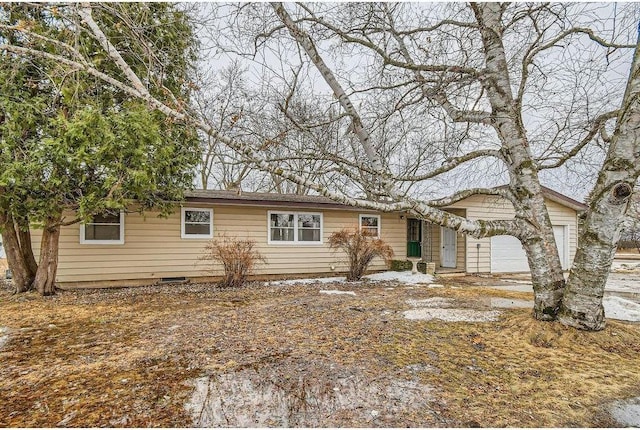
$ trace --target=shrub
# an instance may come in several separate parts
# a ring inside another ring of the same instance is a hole
[[[330,248],[341,249],[347,254],[349,265],[349,272],[347,276],[348,281],[360,280],[372,260],[376,257],[381,257],[388,263],[393,255],[393,249],[383,240],[376,238],[371,232],[357,228],[346,228],[332,233],[329,239]]]
[[[253,270],[258,263],[265,262],[264,256],[255,250],[255,241],[247,239],[239,239],[235,237],[230,237],[222,235],[217,238],[212,240],[205,246],[204,253],[199,259],[222,263],[224,271],[223,279],[219,282],[219,286],[226,288],[242,286],[253,272]]]
[[[410,261],[406,260],[391,260],[390,263],[390,270],[395,271],[402,271],[411,270],[412,268],[412,264]]]

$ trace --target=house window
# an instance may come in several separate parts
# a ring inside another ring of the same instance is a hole
[[[124,244],[124,212],[115,213],[109,212],[94,215],[90,221],[80,226],[80,244],[104,244],[111,245]]]
[[[181,213],[181,237],[184,239],[209,239],[213,237],[213,209],[182,208]]]
[[[380,216],[376,215],[362,215],[362,213],[359,217],[359,225],[360,229],[369,233],[374,237],[379,238],[380,236]]]
[[[317,244],[322,243],[322,214],[313,213],[275,212],[269,212],[269,243],[284,243]]]

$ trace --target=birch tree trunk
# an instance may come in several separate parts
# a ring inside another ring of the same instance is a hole
[[[35,277],[35,271],[25,259],[25,254],[21,248],[20,238],[13,218],[9,212],[2,212],[0,215],[0,223],[2,226],[2,232],[3,244],[7,257],[7,262],[12,274],[12,279],[16,294],[25,292],[31,289],[33,281]]]
[[[560,309],[560,306],[565,286],[565,280],[561,268],[554,267],[553,262],[554,258],[553,254],[549,254],[544,240],[540,236],[523,242],[529,265],[534,293],[534,307],[533,314],[536,319],[544,321],[550,321],[555,320]],[[555,252],[557,256],[557,248]]]
[[[503,27],[502,22],[503,5],[499,3],[471,3],[471,7],[476,17],[482,37],[487,75],[482,81],[492,108],[492,124],[502,143],[501,153],[509,170],[510,182],[509,187],[515,198],[514,205],[517,219],[527,233],[519,237],[526,252],[530,268],[535,296],[534,317],[540,320],[554,320],[560,308],[564,285],[564,279],[560,260],[553,233],[553,229],[544,200],[536,166],[530,150],[520,111],[513,97],[506,56],[502,38]]]
[[[640,172],[640,91],[640,36],[636,47],[630,74],[622,105],[607,155],[595,186],[592,192],[583,231],[579,238],[579,245],[569,277],[559,318],[563,324],[586,330],[602,330],[605,325],[602,301],[605,287],[621,234],[624,219],[631,201],[630,197]]]
[[[46,221],[43,229],[38,268],[33,284],[39,293],[44,296],[55,294],[55,279],[57,271],[59,250],[58,246],[59,242],[61,216],[49,217]]]

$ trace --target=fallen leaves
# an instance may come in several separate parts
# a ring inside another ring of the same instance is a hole
[[[596,412],[603,401],[637,393],[640,382],[636,364],[640,341],[640,326],[611,322],[605,332],[589,334],[531,320],[528,309],[505,310],[497,322],[474,323],[433,321],[409,321],[402,316],[412,303],[445,302],[456,309],[487,310],[487,290],[469,283],[462,288],[407,287],[394,282],[373,282],[351,287],[357,295],[321,295],[320,289],[341,288],[336,284],[275,285],[252,284],[242,289],[222,290],[206,284],[154,286],[135,288],[62,292],[51,298],[33,294],[11,295],[8,290],[0,291],[0,336],[8,336],[0,351],[0,425],[7,427],[77,426],[88,427],[181,427],[194,425],[185,405],[192,396],[195,378],[207,378],[225,382],[227,390],[242,393],[239,383],[243,375],[265,383],[296,387],[303,375],[335,387],[337,374],[357,375],[358,383],[348,390],[366,386],[430,387],[428,401],[417,408],[402,407],[392,414],[383,406],[367,404],[371,411],[356,410],[356,402],[341,408],[329,421],[307,421],[291,416],[288,422],[343,426],[464,426],[474,423],[486,426],[601,426],[611,424]],[[528,295],[504,292],[504,298],[527,299]],[[247,398],[230,398],[230,402],[250,404]],[[318,395],[316,386],[305,385],[307,392]],[[491,290],[492,297],[502,292]]]

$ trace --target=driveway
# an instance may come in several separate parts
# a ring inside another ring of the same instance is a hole
[[[640,261],[629,259],[616,259],[612,266],[612,270],[607,281],[603,303],[605,307],[605,313],[608,318],[616,319],[633,322],[640,322]],[[521,274],[506,274],[496,279],[495,285],[490,284],[489,287],[509,291],[532,292],[532,287],[529,275]]]

